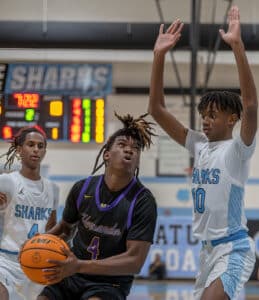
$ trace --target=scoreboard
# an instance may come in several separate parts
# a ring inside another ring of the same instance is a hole
[[[54,141],[67,141],[75,143],[87,143],[91,142],[100,143],[104,142],[105,136],[105,99],[102,97],[86,97],[78,96],[42,94],[36,93],[23,93],[18,92],[10,94],[2,94],[0,101],[0,139],[5,140],[9,139],[21,128],[25,126],[40,125],[46,133],[48,139]]]

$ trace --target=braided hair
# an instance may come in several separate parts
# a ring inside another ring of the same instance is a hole
[[[5,170],[8,166],[8,169],[10,169],[16,157],[18,160],[17,151],[18,146],[22,146],[24,144],[27,134],[34,132],[40,133],[44,138],[45,147],[46,149],[47,144],[46,135],[44,131],[39,126],[35,125],[36,126],[27,126],[22,128],[12,137],[10,141],[7,142],[11,143],[11,144],[7,152],[1,155],[0,158],[6,156],[6,162],[4,166]]]
[[[115,111],[115,117],[123,123],[123,127],[115,132],[109,137],[107,141],[100,150],[97,156],[92,173],[93,174],[103,166],[105,162],[104,161],[98,165],[99,159],[103,152],[109,150],[112,146],[115,140],[119,136],[124,136],[131,137],[136,140],[140,143],[140,147],[142,151],[146,148],[149,148],[152,143],[152,136],[157,135],[153,133],[154,128],[151,126],[155,123],[145,121],[145,117],[149,114],[147,113],[142,115],[135,119],[129,114],[122,116],[118,115]],[[138,168],[137,172],[136,176],[138,176]]]
[[[241,100],[239,95],[235,93],[227,91],[212,91],[214,92],[209,92],[202,96],[199,104],[198,105],[198,109],[199,113],[203,113],[209,106],[211,108],[215,103],[216,108],[219,110],[226,112],[237,114],[238,120],[240,120],[242,111],[243,109]]]

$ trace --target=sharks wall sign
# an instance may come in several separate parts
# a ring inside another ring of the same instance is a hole
[[[18,63],[14,64],[0,64],[0,89],[1,93],[0,104],[0,114],[1,118],[0,131],[0,139],[8,139],[20,128],[29,125],[40,125],[46,132],[49,139],[55,141],[65,141],[86,143],[91,142],[102,143],[105,138],[105,101],[106,95],[110,94],[112,90],[112,71],[111,64],[35,64]]]

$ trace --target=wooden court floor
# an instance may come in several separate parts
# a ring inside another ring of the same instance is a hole
[[[152,281],[140,279],[134,280],[134,283],[130,295],[127,299],[130,300],[195,300],[192,294],[194,283],[194,281],[182,281],[174,280]],[[255,281],[251,281],[247,283],[238,300],[252,300],[259,299],[259,282]]]

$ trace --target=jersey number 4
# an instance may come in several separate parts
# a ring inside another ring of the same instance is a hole
[[[203,213],[205,209],[205,197],[206,193],[204,189],[202,188],[196,188],[198,189],[193,188],[192,190],[192,194],[194,207],[194,212],[197,213]]]
[[[31,228],[27,236],[28,239],[32,238],[37,232],[38,234],[38,224],[36,223],[34,223]]]
[[[93,237],[91,241],[89,247],[88,245],[87,251],[90,252],[92,257],[91,258],[92,260],[96,260],[98,258],[99,252],[99,246],[100,242],[99,237],[95,236],[96,237]]]

